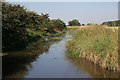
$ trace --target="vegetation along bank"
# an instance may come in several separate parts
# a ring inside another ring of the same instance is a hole
[[[73,40],[69,41],[68,42],[67,47],[66,45],[68,52],[68,54],[74,56],[78,58],[86,58],[84,59],[89,60],[95,64],[96,64],[102,67],[103,68],[110,70],[115,70],[119,71],[119,65],[118,61],[119,59],[118,55],[119,57],[118,50],[118,28],[106,28],[105,26],[99,25],[88,25],[90,26],[86,26],[82,28],[75,29],[74,33],[75,32],[77,33],[72,34],[74,38]]]
[[[12,4],[3,2],[2,5],[2,42],[3,40],[2,44],[2,48],[3,52],[15,51],[16,50],[21,50],[27,46],[28,44],[34,41],[37,41],[39,39],[43,39],[49,36],[56,35],[54,34],[58,35],[62,33],[66,29],[66,25],[65,24],[62,20],[58,19],[56,19],[50,20],[49,18],[49,14],[43,14],[39,15],[38,13],[31,11],[28,10],[24,8],[24,6],[19,5],[15,4]]]

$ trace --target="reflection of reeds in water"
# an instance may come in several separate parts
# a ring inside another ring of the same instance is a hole
[[[90,74],[92,78],[120,78],[120,73],[119,72],[104,70],[106,69],[101,69],[101,67],[100,67],[95,64],[93,64],[93,62],[86,60],[82,58],[76,58],[72,56],[72,58],[69,54],[67,57],[68,57],[68,60],[69,58],[72,64],[73,62],[74,66],[77,66],[78,70],[79,73],[79,70],[84,72],[89,73],[89,76]],[[84,77],[84,76],[83,75],[83,77]]]

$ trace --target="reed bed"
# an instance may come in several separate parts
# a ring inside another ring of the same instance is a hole
[[[66,47],[67,47],[68,53],[69,54],[79,58],[86,58],[84,59],[89,60],[95,64],[96,64],[102,67],[103,68],[110,70],[115,70],[119,71],[120,70],[119,68],[118,59],[119,61],[118,46],[118,28],[114,29],[115,30],[108,28],[103,27],[105,26],[95,25],[91,25],[84,28],[80,28],[76,29],[76,34],[73,34],[74,39],[70,41],[68,41],[68,43]]]

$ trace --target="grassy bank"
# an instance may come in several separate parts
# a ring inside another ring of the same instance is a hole
[[[114,30],[109,28],[105,28],[104,26],[91,25],[89,26],[88,26],[84,28],[82,28],[76,29],[76,34],[73,34],[74,39],[68,42],[67,49],[69,54],[74,56],[77,57],[81,57],[87,59],[85,60],[89,60],[98,65],[102,67],[103,68],[110,70],[119,70],[118,61],[119,57],[118,59],[118,29],[115,28]]]

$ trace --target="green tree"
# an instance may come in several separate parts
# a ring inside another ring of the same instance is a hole
[[[65,23],[61,20],[59,19],[54,19],[49,22],[49,27],[47,28],[53,32],[55,32],[57,30],[61,31],[65,29],[66,27]]]
[[[85,24],[82,24],[83,27]]]
[[[81,26],[81,25],[78,20],[74,19],[73,20],[68,22],[69,26]]]
[[[16,48],[19,49],[24,47],[28,45],[28,43],[32,41],[33,39],[34,41],[36,36],[36,39],[39,34],[37,35],[32,35],[34,30],[39,30],[39,32],[43,32],[45,25],[42,24],[47,23],[48,23],[50,19],[48,17],[50,16],[47,14],[42,14],[40,15],[35,12],[31,11],[28,11],[28,10],[24,8],[24,6],[17,5],[13,5],[8,3],[3,2],[2,9],[2,16],[3,20],[2,21],[2,33],[3,33],[2,37],[3,41],[3,51],[8,51],[13,49],[16,50]],[[29,33],[27,30],[28,28],[30,31]]]
[[[2,37],[3,45],[2,43],[3,52],[6,51],[18,50],[25,47],[31,42],[35,40],[37,40],[37,38],[43,38],[48,35],[47,34],[47,33],[51,33],[51,31],[56,31],[53,29],[58,28],[59,28],[60,31],[64,30],[66,27],[65,23],[61,20],[60,19],[54,20],[50,20],[49,18],[49,14],[43,14],[43,12],[40,16],[38,13],[31,11],[28,10],[24,8],[24,6],[19,5],[15,5],[3,2],[2,9]]]

